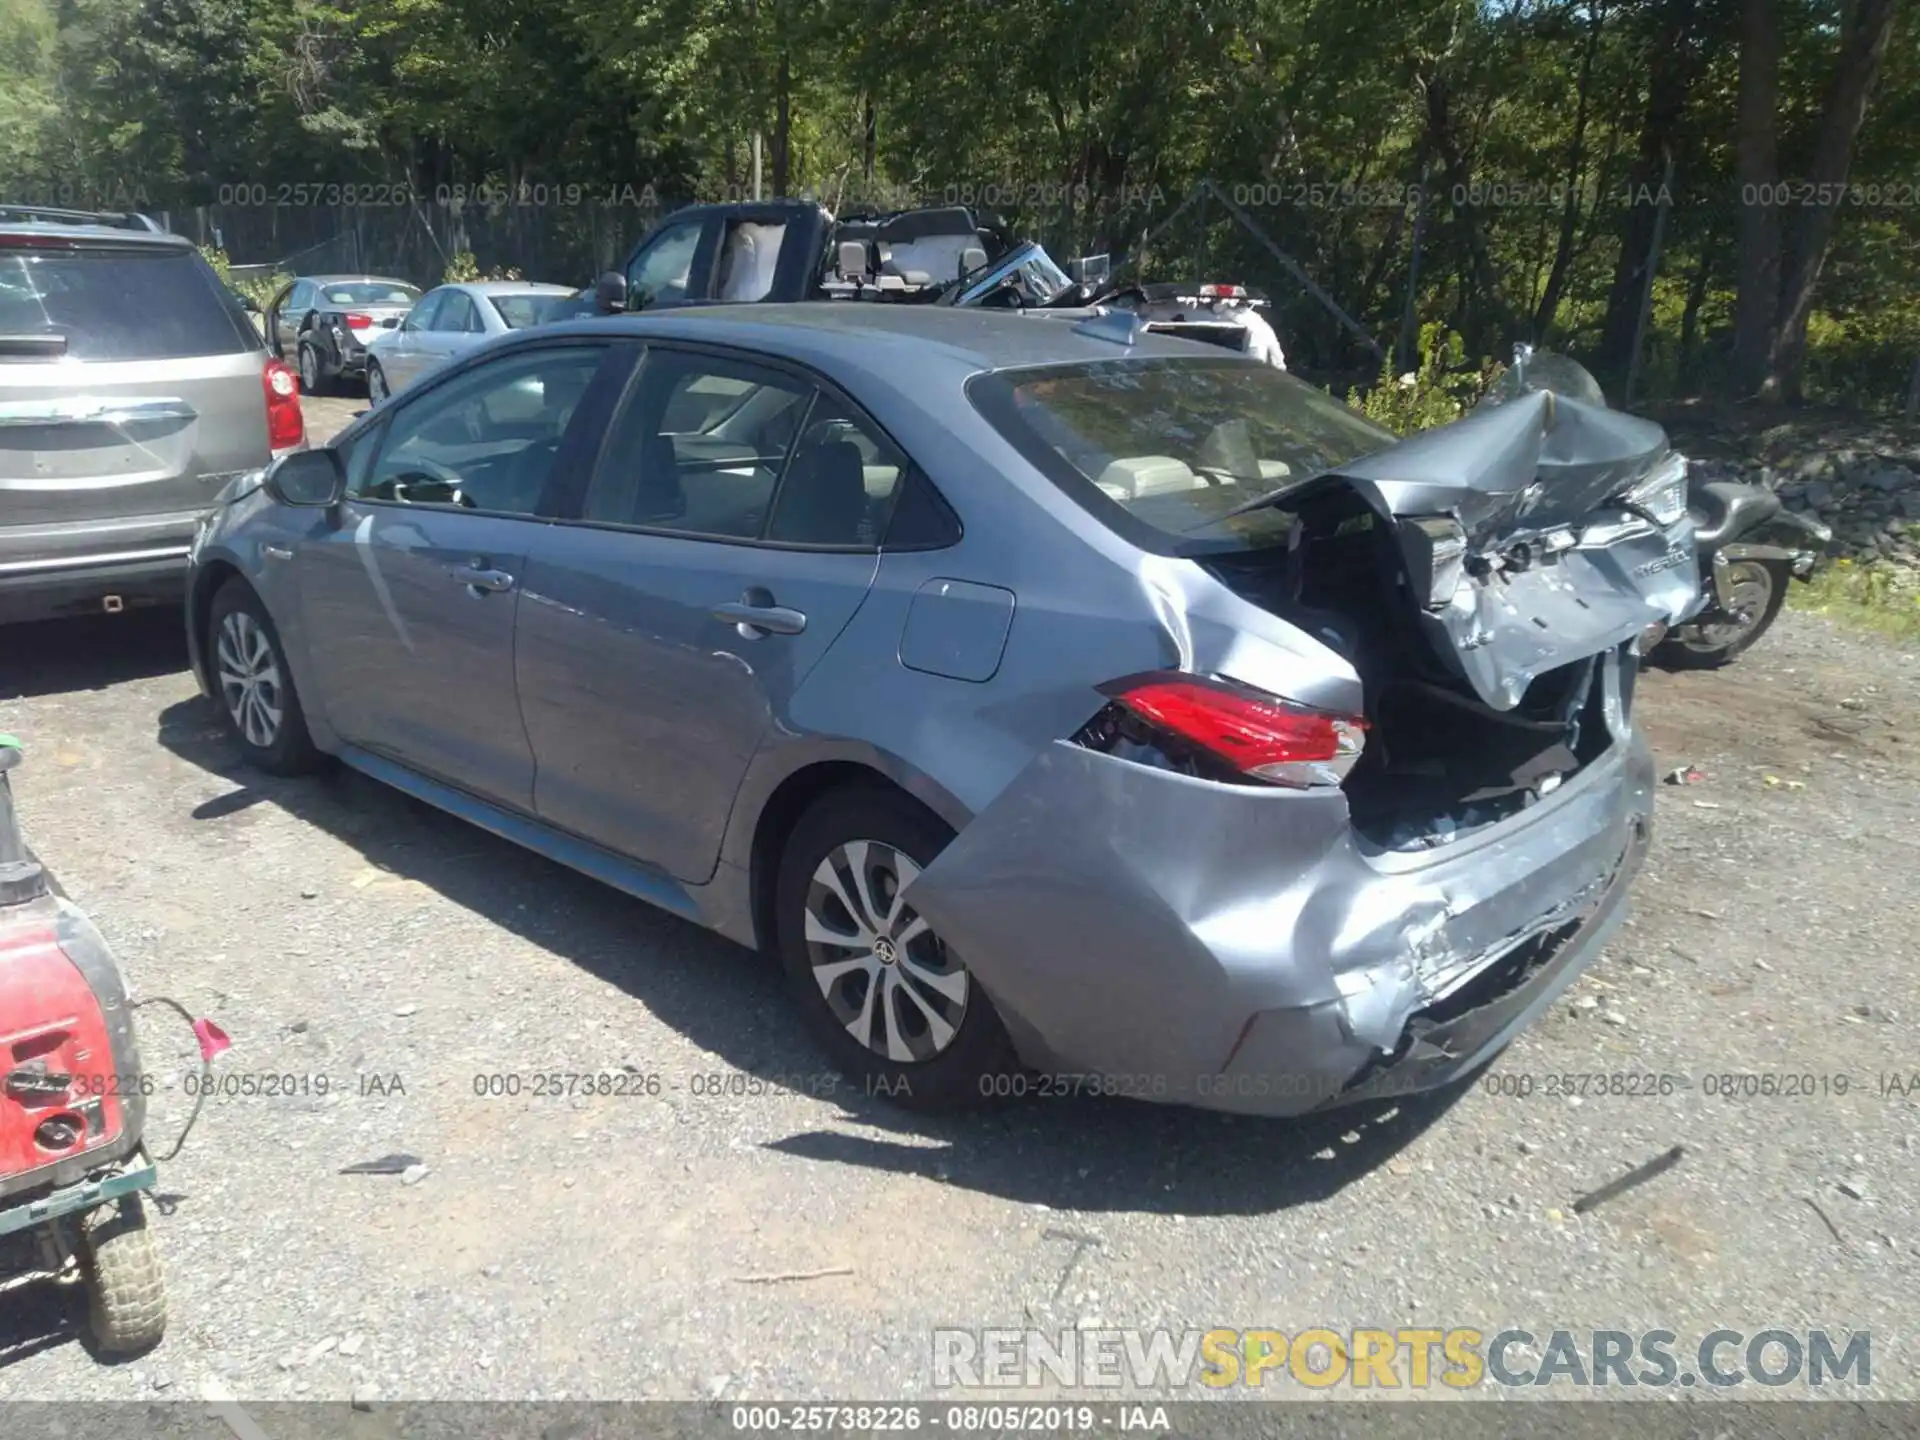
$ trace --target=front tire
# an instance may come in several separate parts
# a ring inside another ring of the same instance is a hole
[[[228,726],[248,764],[269,774],[289,776],[307,773],[317,768],[323,758],[312,742],[293,677],[277,632],[260,598],[245,581],[236,577],[227,581],[213,598],[206,642],[215,686]]]
[[[165,1285],[157,1249],[140,1197],[136,1192],[88,1213],[81,1222],[79,1257],[89,1296],[90,1331],[99,1350],[118,1355],[136,1354],[156,1346],[165,1332],[167,1317]]]
[[[797,823],[780,858],[775,901],[779,955],[795,1000],[817,1039],[839,1069],[873,1093],[915,1110],[955,1109],[980,1104],[995,1093],[995,1079],[1019,1069],[1009,1038],[987,994],[964,964],[900,894],[952,839],[951,829],[906,796],[875,787],[834,792],[817,801]]]
[[[1735,611],[1716,620],[1682,626],[1656,647],[1651,658],[1670,670],[1716,669],[1729,663],[1756,643],[1772,625],[1783,607],[1792,576],[1791,567],[1783,561],[1738,560],[1730,564]]]
[[[390,398],[392,393],[383,369],[378,361],[369,359],[367,370],[367,384],[369,400],[374,405],[378,405]]]

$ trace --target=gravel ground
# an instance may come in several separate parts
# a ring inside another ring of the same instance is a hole
[[[1307,1124],[1263,1123],[1105,1100],[1033,1101],[979,1117],[926,1121],[826,1081],[767,961],[347,772],[288,783],[246,772],[184,670],[175,616],[28,627],[5,636],[0,722],[28,747],[15,787],[29,837],[107,936],[140,994],[176,996],[232,1033],[221,1074],[326,1076],[330,1093],[211,1098],[182,1154],[162,1166],[159,1232],[170,1279],[173,1327],[152,1355],[108,1366],[87,1352],[78,1297],[48,1285],[24,1292],[0,1318],[0,1399],[197,1396],[211,1380],[246,1401],[345,1397],[357,1386],[390,1398],[876,1397],[931,1394],[930,1328],[943,1325],[1269,1327],[1667,1328],[1690,1341],[1717,1327],[1871,1329],[1875,1397],[1920,1398],[1917,1097],[1882,1092],[1882,1076],[1914,1074],[1920,879],[1920,656],[1797,614],[1728,672],[1646,677],[1639,710],[1666,766],[1698,765],[1702,782],[1661,788],[1654,854],[1628,926],[1570,997],[1467,1090]],[[659,1094],[625,1098],[483,1097],[474,1077],[545,1070],[658,1076]],[[1519,1098],[1493,1092],[1524,1077],[1617,1072],[1690,1076],[1675,1094]],[[1822,1076],[1814,1096],[1730,1099],[1705,1094],[1705,1077],[1727,1071]],[[1678,1144],[1679,1166],[1582,1217],[1572,1200]],[[156,1019],[142,1030],[148,1068],[184,1075],[192,1039]],[[340,1167],[399,1151],[419,1157],[425,1176],[341,1176]],[[149,1133],[164,1150],[188,1112],[177,1087],[153,1101]]]

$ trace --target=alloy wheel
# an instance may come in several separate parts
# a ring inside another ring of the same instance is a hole
[[[878,841],[851,840],[830,851],[815,869],[805,903],[805,938],[813,976],[836,1020],[865,1048],[895,1063],[927,1062],[948,1050],[964,1021],[971,992],[969,972],[902,896],[921,868],[896,848]]]
[[[302,388],[310,394],[318,390],[318,362],[317,355],[312,346],[302,346],[299,353],[299,366]]]
[[[281,672],[271,644],[260,624],[249,614],[239,610],[224,616],[216,644],[216,662],[221,693],[233,722],[248,743],[260,749],[271,748],[280,733],[285,702]]]
[[[369,399],[376,404],[383,402],[390,397],[390,390],[383,369],[376,361],[369,365],[368,376]]]

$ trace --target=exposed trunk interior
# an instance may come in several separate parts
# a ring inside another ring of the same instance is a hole
[[[1355,828],[1371,842],[1390,849],[1430,848],[1506,818],[1542,798],[1611,744],[1603,714],[1600,656],[1543,673],[1513,710],[1493,711],[1444,666],[1416,622],[1421,599],[1412,595],[1393,531],[1351,487],[1337,481],[1306,493],[1291,507],[1299,522],[1292,546],[1211,557],[1200,563],[1235,592],[1322,640],[1353,664],[1363,684],[1368,734],[1362,757],[1344,783]]]

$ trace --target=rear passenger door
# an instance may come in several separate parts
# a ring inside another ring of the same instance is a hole
[[[711,878],[735,792],[769,723],[801,723],[789,714],[793,694],[861,605],[877,571],[878,547],[907,466],[891,442],[846,400],[805,374],[754,357],[703,348],[652,347],[630,381],[588,484],[536,540],[526,566],[531,597],[521,614],[516,663],[523,713],[536,762],[535,806],[541,818],[696,884]]]

